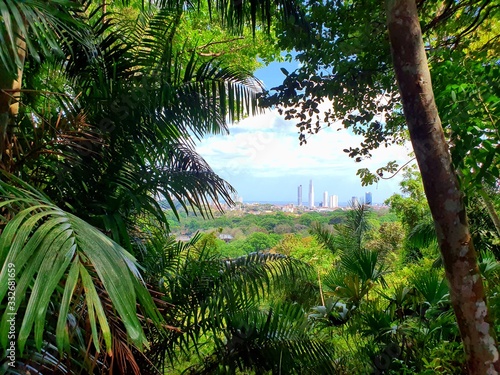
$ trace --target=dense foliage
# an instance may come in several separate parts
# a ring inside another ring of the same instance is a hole
[[[192,217],[183,219],[186,224],[181,231],[193,229],[199,225],[216,253],[231,258],[238,247],[242,253],[253,250],[249,244],[254,243],[256,233],[266,246],[262,254],[285,254],[301,260],[312,266],[314,270],[307,280],[294,283],[294,287],[285,292],[274,292],[271,297],[272,304],[281,299],[299,304],[316,334],[328,337],[335,350],[335,373],[376,373],[455,374],[466,373],[465,358],[454,314],[450,304],[449,291],[439,257],[433,228],[427,225],[429,212],[422,194],[422,186],[418,175],[413,171],[408,171],[401,185],[401,195],[395,194],[389,200],[391,212],[374,210],[362,205],[350,210],[319,213],[286,214],[279,212],[258,215],[234,211],[206,222]],[[480,269],[487,284],[492,306],[497,306],[498,287],[494,284],[500,275],[499,263],[492,252],[485,248],[481,253]],[[227,243],[217,238],[222,233],[234,233],[234,227],[239,233]],[[484,229],[494,227],[486,211],[482,211]],[[295,230],[293,222],[307,222],[306,230]],[[281,235],[282,226],[286,223],[289,232]],[[266,223],[276,221],[275,225],[266,228]],[[496,319],[495,325],[498,332],[500,322]],[[491,246],[496,242],[484,240]]]
[[[187,2],[153,1],[32,0],[26,1],[0,0],[0,311],[1,371],[16,374],[188,373],[193,374],[332,374],[371,373],[458,374],[467,372],[466,345],[459,334],[460,319],[453,312],[450,286],[446,281],[434,223],[419,173],[408,169],[399,194],[386,201],[390,208],[376,210],[363,205],[330,212],[272,213],[273,207],[238,207],[224,214],[215,213],[226,204],[233,208],[233,189],[195,152],[195,142],[207,134],[228,133],[228,124],[258,112],[257,99],[262,86],[250,74],[261,63],[280,59],[280,48],[295,49],[301,67],[295,72],[286,72],[283,85],[260,97],[261,104],[278,105],[287,118],[297,118],[301,138],[337,120],[367,139],[359,148],[346,150],[354,158],[366,157],[376,147],[406,140],[405,121],[390,57],[384,10],[377,1],[278,2],[276,6],[268,0]],[[439,109],[466,200],[472,238],[479,252],[478,270],[489,302],[491,326],[500,334],[500,246],[498,138],[498,4],[494,1],[452,1],[418,0]],[[361,170],[365,182],[372,182],[397,167],[392,163],[375,174]],[[320,114],[321,103],[328,98],[331,108]]]

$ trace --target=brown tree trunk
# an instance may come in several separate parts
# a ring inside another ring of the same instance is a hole
[[[12,55],[17,54],[19,65],[17,71],[17,76],[15,76],[4,67],[0,66],[0,169],[9,170],[12,163],[12,128],[19,110],[20,93],[22,80],[24,63],[26,56],[26,43],[22,37],[17,37],[15,41],[17,48],[15,51],[10,51]],[[17,31],[20,35],[20,30]]]
[[[471,240],[463,198],[451,160],[433,95],[431,79],[422,37],[415,0],[386,0],[388,27],[394,65],[404,111],[417,161],[419,165],[427,198],[434,220],[440,248],[450,288],[451,301],[455,312],[466,354],[469,373],[480,375],[500,373],[500,360],[494,330],[489,318],[482,280],[478,267],[476,253]]]

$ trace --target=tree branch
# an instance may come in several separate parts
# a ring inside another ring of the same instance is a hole
[[[221,41],[216,41],[207,43],[207,44],[198,47],[196,48],[202,50],[204,49],[211,46],[218,44],[224,44],[233,42],[238,40],[242,40],[246,38],[243,36],[239,36],[233,38]]]
[[[379,175],[380,179],[387,180],[391,179],[397,175],[401,170],[417,158],[414,157],[411,159],[399,168],[394,174],[389,177],[384,177],[381,175]]]

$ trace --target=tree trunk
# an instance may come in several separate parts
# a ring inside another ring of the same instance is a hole
[[[482,280],[478,267],[476,253],[471,240],[463,199],[444,135],[434,98],[429,70],[420,27],[415,0],[386,0],[388,27],[394,65],[404,111],[417,161],[420,169],[427,198],[434,220],[440,248],[450,288],[451,301],[455,312],[466,354],[469,373],[480,375],[500,373],[500,360],[493,326],[489,318]]]
[[[0,168],[6,170],[10,170],[10,166],[12,161],[12,127],[19,110],[20,93],[22,80],[24,63],[26,55],[26,43],[22,37],[17,37],[15,41],[17,48],[15,51],[10,51],[13,55],[17,54],[19,65],[17,71],[17,76],[15,76],[5,67],[0,67]],[[19,35],[21,30],[17,30]]]

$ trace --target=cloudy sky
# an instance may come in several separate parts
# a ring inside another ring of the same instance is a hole
[[[273,201],[297,203],[297,187],[302,184],[304,203],[308,198],[309,181],[313,180],[316,202],[321,201],[325,190],[330,195],[338,195],[340,203],[346,202],[354,196],[361,197],[365,192],[372,191],[374,203],[381,203],[392,194],[398,191],[399,176],[368,187],[362,187],[356,172],[359,168],[368,168],[374,170],[392,160],[397,160],[401,165],[409,160],[409,147],[393,147],[377,150],[372,159],[356,164],[342,149],[358,146],[362,138],[345,130],[337,131],[337,127],[327,128],[308,138],[307,144],[300,146],[297,131],[293,122],[286,121],[275,111],[270,111],[264,114],[244,120],[230,127],[230,135],[210,136],[199,142],[197,149],[217,173],[234,186],[245,202],[260,201]],[[274,63],[256,72],[256,76],[263,81],[266,87],[271,88],[281,83],[283,76],[278,67],[285,65],[289,70],[293,70],[293,64]]]

